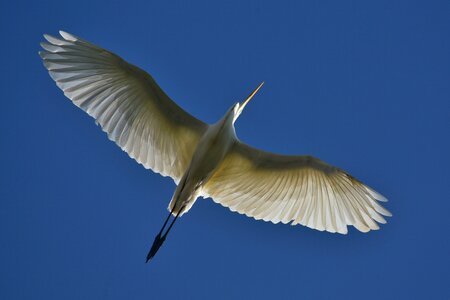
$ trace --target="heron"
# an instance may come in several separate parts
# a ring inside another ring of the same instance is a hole
[[[168,206],[169,214],[155,238],[146,258],[146,262],[152,259],[164,242],[176,220],[190,210],[198,197],[209,198],[235,212],[260,220],[293,225],[301,224],[310,228],[333,233],[348,234],[347,226],[352,226],[362,232],[379,229],[378,223],[385,224],[385,217],[393,215],[379,203],[386,202],[386,198],[345,171],[309,155],[281,155],[260,150],[243,143],[236,135],[234,124],[250,101],[261,87],[263,82],[243,101],[234,103],[221,119],[213,124],[206,124],[183,110],[160,88],[151,75],[134,65],[129,63],[114,53],[67,32],[59,31],[59,37],[43,34],[46,41],[41,43],[42,49],[39,53],[49,74],[56,84],[73,103],[91,116],[113,142],[144,167],[162,175],[171,177],[177,185]]]

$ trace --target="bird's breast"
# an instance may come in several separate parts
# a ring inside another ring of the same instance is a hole
[[[213,172],[222,161],[228,152],[235,140],[233,132],[224,126],[213,125],[207,131],[200,141],[194,154],[188,170],[190,175],[194,178],[203,181],[210,177]]]
[[[202,187],[212,176],[227,154],[233,144],[236,140],[233,127],[227,126],[226,122],[220,122],[209,127],[199,142],[188,167],[178,185],[170,204],[170,211],[175,204],[175,213],[184,206],[183,213],[188,211],[195,201]]]

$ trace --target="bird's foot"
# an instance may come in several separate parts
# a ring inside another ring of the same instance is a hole
[[[149,252],[146,259],[146,263],[155,256],[155,255],[162,245],[165,240],[166,236],[166,235],[161,236],[161,231],[155,238],[155,239]]]

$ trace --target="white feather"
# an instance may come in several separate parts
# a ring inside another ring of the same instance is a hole
[[[44,61],[44,65],[58,86],[73,103],[95,118],[97,122],[108,135],[110,139],[114,141],[125,151],[145,167],[166,176],[172,177],[175,182],[179,181],[187,168],[200,138],[207,129],[207,125],[188,114],[172,101],[157,85],[150,75],[123,60],[114,54],[66,32],[60,31],[61,38],[45,35],[46,42],[40,43],[44,50],[39,53]]]

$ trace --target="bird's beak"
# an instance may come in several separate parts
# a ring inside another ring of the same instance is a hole
[[[242,102],[239,106],[239,109],[238,114],[240,115],[242,112],[244,108],[247,104],[259,90],[262,87],[264,83],[263,81],[247,98],[246,100]]]

